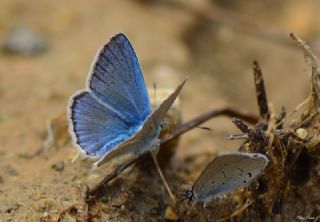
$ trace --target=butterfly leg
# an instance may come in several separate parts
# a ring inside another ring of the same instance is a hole
[[[153,84],[154,92],[154,106],[157,107],[157,86],[155,80]]]
[[[157,158],[158,148],[154,149],[153,148],[150,152],[154,162],[157,170],[161,178],[166,189],[169,194],[169,195],[175,205],[176,201],[174,195],[173,195],[169,186],[164,177],[161,169],[157,160]],[[159,145],[158,146],[159,148]]]
[[[188,211],[187,215],[189,216],[193,209],[196,205],[198,203],[197,200],[194,200],[191,207]]]
[[[207,221],[212,221],[211,214],[207,207],[208,206],[208,202],[204,202],[203,207],[204,210],[206,214]]]

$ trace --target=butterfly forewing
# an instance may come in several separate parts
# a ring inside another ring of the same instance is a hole
[[[122,34],[119,34],[111,38],[110,42],[105,45],[97,54],[96,59],[93,64],[90,77],[88,81],[88,86],[94,95],[103,102],[107,104],[120,113],[124,121],[132,122],[134,124],[140,121],[144,121],[151,111],[149,99],[144,79],[141,68],[139,64],[138,59],[131,45],[126,36]]]

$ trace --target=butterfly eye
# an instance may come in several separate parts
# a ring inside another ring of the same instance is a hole
[[[184,198],[188,200],[189,201],[193,201],[194,199],[194,197],[192,189],[189,189],[185,192],[184,197]]]

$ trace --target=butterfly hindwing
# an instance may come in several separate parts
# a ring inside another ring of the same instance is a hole
[[[71,121],[70,125],[73,129],[69,130],[72,132],[74,142],[89,155],[99,157],[103,156],[107,152],[115,146],[128,138],[137,131],[139,126],[133,127],[121,119],[117,113],[111,110],[101,102],[99,102],[90,92],[84,91],[75,95],[71,100],[69,108],[69,117]]]
[[[206,202],[218,196],[220,196],[235,189],[240,188],[246,186],[261,173],[267,164],[268,160],[266,156],[262,154],[256,153],[233,153],[229,154],[223,155],[217,157],[208,164],[194,184],[192,189],[196,199],[202,202]]]

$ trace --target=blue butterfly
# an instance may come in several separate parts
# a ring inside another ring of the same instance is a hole
[[[98,51],[89,74],[86,89],[80,91],[71,97],[68,108],[69,130],[72,136],[74,145],[88,155],[98,159],[94,166],[98,166],[114,158],[127,154],[133,154],[137,157],[148,151],[156,151],[159,147],[159,135],[163,119],[182,89],[186,81],[185,79],[166,100],[164,100],[152,113],[147,90],[141,68],[135,53],[129,41],[125,35],[120,33],[111,38],[109,42]]]

